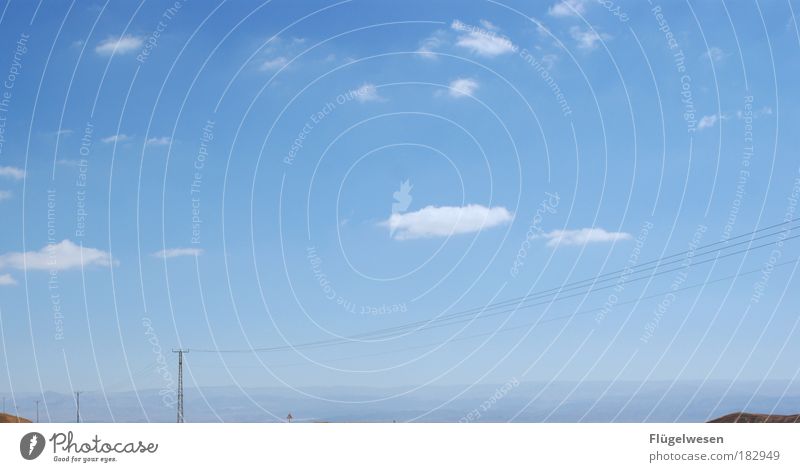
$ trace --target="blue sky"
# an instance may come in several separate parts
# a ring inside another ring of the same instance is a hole
[[[423,321],[609,272],[793,219],[798,181],[798,31],[787,2],[560,2],[273,1],[269,2],[116,2],[6,2],[0,15],[0,69],[4,78],[0,162],[0,309],[2,313],[2,391],[162,388],[168,380],[147,370],[170,348],[243,349],[326,340]],[[774,245],[672,273],[511,312],[420,331],[408,330],[390,339],[309,350],[235,354],[189,353],[190,384],[252,386],[413,386],[560,380],[733,380],[794,379],[799,348],[796,339],[796,243],[788,239],[776,253]]]

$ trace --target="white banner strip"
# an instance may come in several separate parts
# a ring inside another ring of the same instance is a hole
[[[120,471],[163,470],[170,466],[188,470],[299,470],[395,471],[424,470],[463,471],[512,470],[685,470],[722,471],[755,470],[800,471],[800,424],[400,424],[294,424],[9,424],[0,426],[0,458],[3,470],[18,471],[98,469]]]

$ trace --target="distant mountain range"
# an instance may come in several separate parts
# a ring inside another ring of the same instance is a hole
[[[800,423],[800,415],[773,415],[757,414],[740,412],[738,413],[734,413],[709,421],[709,423]]]
[[[258,388],[214,387],[185,389],[185,418],[187,422],[282,422],[290,412],[296,421],[365,422],[507,422],[704,422],[743,410],[771,414],[770,421],[776,421],[779,416],[796,414],[800,408],[800,382],[779,381],[730,383],[726,381],[686,382],[634,382],[519,382],[509,388],[509,382],[471,386],[429,386],[415,390],[408,388],[313,387],[303,389],[303,393],[286,388]],[[87,422],[174,422],[177,409],[157,389],[121,392],[84,392],[81,396],[81,418]],[[42,394],[13,392],[4,394],[17,406],[9,411],[25,417],[35,417],[35,400],[41,400],[41,421],[74,422],[76,417],[74,398],[68,394],[49,392]],[[751,417],[739,413],[741,422]]]

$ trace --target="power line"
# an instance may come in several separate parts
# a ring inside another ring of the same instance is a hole
[[[576,316],[594,313],[603,308],[601,306],[589,309],[578,311],[568,315],[553,317],[531,323],[524,323],[501,329],[464,336],[460,336],[447,341],[446,344],[506,332],[515,331],[521,328],[534,327],[543,324],[575,318]],[[623,306],[664,296],[668,294],[686,291],[761,272],[763,268],[757,268],[748,271],[711,280],[706,282],[683,287],[646,296],[617,303],[615,306]],[[394,350],[333,359],[330,361],[343,361],[397,353],[442,345],[442,343],[430,343],[428,344],[408,347]],[[273,365],[274,368],[301,366],[308,363],[294,363]],[[774,265],[775,268],[799,262],[800,257]],[[491,316],[502,314],[496,313]],[[443,326],[435,326],[438,328]]]
[[[443,317],[415,322],[363,333],[353,336],[348,339],[329,339],[291,345],[276,346],[261,348],[220,350],[216,349],[193,349],[193,351],[211,353],[231,353],[276,352],[298,349],[309,349],[319,347],[329,347],[359,341],[367,341],[374,340],[375,336],[385,335],[410,329],[415,327],[422,326],[418,331],[463,322],[461,321],[442,325],[443,322],[475,315],[475,318],[500,314],[571,298],[616,286],[619,283],[598,287],[594,286],[597,282],[572,287],[566,290],[561,289],[569,285],[580,284],[584,281],[578,281],[570,284],[566,284],[557,289],[551,289],[521,297],[515,298],[516,302],[503,301],[487,305],[481,308],[459,312]],[[650,269],[642,269],[632,270],[661,260],[671,258],[675,255],[633,266],[622,271],[631,270],[628,275],[653,270],[652,274],[620,282],[626,284],[662,275],[695,266],[700,265],[745,253],[800,237],[796,235],[781,240],[747,248],[700,261],[694,262],[658,272],[659,264]],[[568,292],[587,287],[590,289],[581,292],[562,295],[556,293],[551,300],[525,305],[520,305],[526,301],[541,299],[551,295],[546,293],[556,290]],[[515,303],[519,304],[512,309],[504,312],[480,315],[488,310],[494,310]],[[769,227],[732,238],[726,241],[740,238],[749,234],[754,234],[775,227],[774,225]],[[731,245],[733,247],[767,237],[761,237]],[[720,251],[709,251],[698,254],[693,254],[693,258],[698,256]],[[599,280],[608,276],[607,274],[586,280]],[[714,246],[718,242],[696,248],[695,250]],[[426,327],[422,325],[435,323],[439,325]],[[768,236],[773,236],[784,231],[780,231]],[[687,254],[693,251],[680,253]]]

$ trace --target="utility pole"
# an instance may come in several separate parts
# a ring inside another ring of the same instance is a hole
[[[80,414],[80,394],[83,392],[77,391],[75,392],[76,398],[76,413],[77,423],[81,423]]]
[[[35,401],[36,405],[36,423],[39,423],[39,406],[40,400],[37,400]]]
[[[184,397],[183,374],[183,357],[184,353],[188,353],[190,350],[174,349],[172,351],[178,353],[178,387],[177,410],[177,423],[184,423]]]

